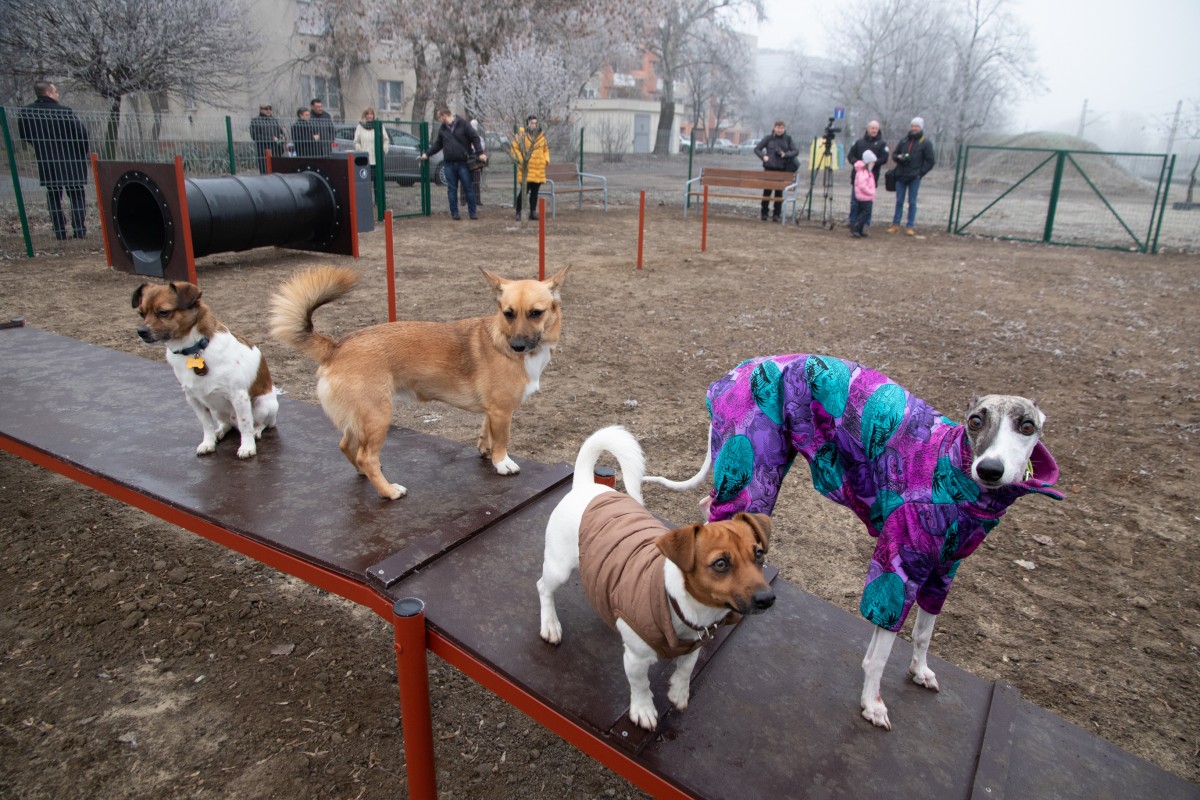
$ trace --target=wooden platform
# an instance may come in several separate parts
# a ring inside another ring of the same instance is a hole
[[[647,737],[629,725],[620,641],[594,616],[574,581],[559,594],[565,641],[556,649],[538,639],[537,580],[545,520],[568,486],[570,467],[523,461],[520,476],[498,477],[472,447],[405,430],[393,430],[383,454],[391,476],[410,487],[407,498],[387,503],[349,469],[336,447],[337,433],[318,407],[282,398],[279,429],[263,436],[256,459],[237,460],[236,441],[224,441],[212,457],[197,458],[198,427],[167,365],[28,328],[0,330],[0,447],[376,610],[401,628],[392,608],[406,597],[424,600],[424,627],[417,641],[539,722],[657,797],[704,798],[1097,798],[1163,800],[1200,797],[1199,788],[1023,700],[1011,685],[987,683],[937,658],[930,659],[944,689],[935,695],[905,680],[910,645],[899,640],[884,679],[894,732],[880,732],[858,717],[857,701],[868,623],[777,579],[775,608],[732,629],[694,677],[688,712],[665,712],[657,733]],[[405,693],[403,683],[424,669],[424,649],[398,656],[412,797],[432,796],[432,750],[423,751],[408,729],[428,713],[428,695]],[[652,673],[664,713],[664,664]],[[173,439],[179,446],[152,462],[144,457]],[[416,772],[429,778],[424,795]]]

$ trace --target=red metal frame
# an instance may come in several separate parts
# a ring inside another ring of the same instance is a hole
[[[111,269],[114,265],[109,238],[109,223],[105,211],[105,206],[100,182],[99,159],[97,153],[91,152],[90,158],[96,191],[97,211],[101,225],[101,230],[105,253],[106,264]]]
[[[702,220],[701,252],[706,252],[707,234],[707,225],[709,201],[709,188],[707,184],[704,188],[703,197]]]
[[[539,267],[538,280],[545,280],[545,232],[546,228],[545,199],[539,197],[538,206],[539,236]]]
[[[388,300],[388,322],[396,322],[396,304],[394,262],[393,221],[393,212],[389,209],[384,213],[385,234],[387,290]]]
[[[348,190],[349,222],[352,239],[351,243],[352,255],[356,260],[359,256],[359,238],[357,224],[356,178],[354,158],[355,154],[351,150],[346,157],[348,181]]]
[[[176,155],[174,161],[180,220],[180,234],[186,258],[188,281],[195,285],[199,286],[196,270],[190,223],[190,216],[186,192],[186,184],[182,156]]]
[[[637,249],[637,269],[641,271],[643,264],[644,217],[645,213],[645,191],[641,190],[639,200],[638,240]]]

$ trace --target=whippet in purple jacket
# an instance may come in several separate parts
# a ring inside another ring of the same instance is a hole
[[[793,354],[747,360],[710,386],[707,397],[711,417],[710,450],[698,474],[681,483],[654,476],[643,479],[675,489],[693,489],[713,467],[715,485],[710,493],[709,520],[723,520],[740,511],[771,514],[783,479],[798,454],[808,463],[815,489],[854,512],[878,541],[868,569],[860,610],[876,627],[864,661],[863,716],[879,727],[891,728],[878,685],[895,637],[915,602],[919,610],[913,630],[914,652],[910,669],[914,682],[937,691],[937,678],[926,662],[933,626],[962,559],[974,552],[1013,501],[1026,494],[1038,493],[1062,499],[1051,487],[1058,479],[1058,466],[1039,438],[1045,418],[1032,399],[992,394],[972,400],[965,427],[947,418],[882,374],[850,361],[825,356]]]

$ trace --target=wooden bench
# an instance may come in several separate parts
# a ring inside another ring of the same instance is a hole
[[[780,171],[732,169],[702,166],[700,175],[685,182],[684,215],[686,219],[692,198],[703,198],[705,188],[709,189],[708,198],[763,201],[763,190],[778,190],[783,193],[780,202],[797,189],[795,173]]]
[[[556,216],[556,197],[560,194],[579,194],[579,208],[582,208],[583,193],[602,192],[604,207],[607,211],[607,182],[605,177],[598,175],[579,171],[577,164],[572,163],[553,163],[546,166],[546,179],[542,191],[548,193],[551,203],[551,217]],[[584,179],[600,181],[599,185],[593,184],[585,184]]]

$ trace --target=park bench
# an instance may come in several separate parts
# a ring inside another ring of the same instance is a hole
[[[556,196],[561,195],[577,194],[579,199],[579,208],[582,208],[582,201],[584,193],[601,192],[603,197],[604,209],[607,210],[607,182],[604,176],[579,171],[578,166],[573,162],[568,163],[552,163],[546,166],[546,179],[541,192],[549,195],[552,217],[556,216]],[[592,183],[585,183],[585,179],[589,181],[599,181],[599,185]]]
[[[700,175],[685,182],[684,213],[685,219],[690,205],[697,200],[701,201],[708,187],[708,199],[750,200],[761,203],[763,190],[778,190],[783,192],[783,199],[796,190],[796,173],[779,171],[730,169],[702,166]]]
[[[348,467],[337,447],[338,434],[317,405],[281,397],[280,426],[264,436],[255,459],[237,460],[230,440],[208,458],[194,456],[195,423],[168,365],[27,327],[0,330],[0,448],[374,611],[393,625],[409,798],[430,800],[436,793],[427,655],[429,651],[656,798],[730,800],[746,798],[907,797],[989,800],[1042,797],[1196,800],[1200,793],[1193,785],[1022,699],[1014,686],[980,679],[933,656],[930,660],[943,685],[936,695],[906,680],[912,645],[900,639],[885,674],[894,732],[881,732],[859,717],[862,648],[872,629],[868,622],[777,578],[773,609],[726,628],[702,650],[687,711],[679,714],[665,702],[671,667],[662,661],[650,671],[661,722],[653,735],[630,725],[621,641],[593,612],[580,591],[561,591],[556,602],[567,636],[561,647],[549,647],[538,638],[537,582],[548,515],[570,488],[571,468],[523,459],[519,475],[499,477],[473,446],[393,427],[384,451],[411,488],[406,498],[386,504]],[[600,424],[580,413],[581,434]]]

